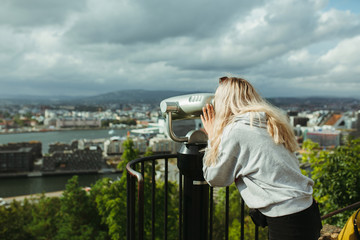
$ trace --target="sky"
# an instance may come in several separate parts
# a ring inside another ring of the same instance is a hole
[[[130,89],[196,91],[213,92],[218,84],[218,78],[224,76],[242,77],[251,82],[263,97],[300,97],[313,96],[360,97],[360,0],[226,0],[222,1],[206,0],[66,0],[0,0],[0,96],[22,95],[52,96],[57,95],[80,96],[91,96],[114,91]]]

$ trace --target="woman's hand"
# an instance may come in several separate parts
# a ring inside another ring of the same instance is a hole
[[[207,134],[208,135],[208,139],[212,140],[213,129],[215,114],[213,106],[209,104],[205,104],[207,105],[201,110],[203,110],[203,114],[200,117],[204,127],[205,131]]]

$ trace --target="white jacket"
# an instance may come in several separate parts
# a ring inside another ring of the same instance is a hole
[[[271,217],[277,217],[299,212],[311,206],[312,202],[312,195],[313,191],[312,187],[314,183],[311,179],[303,175],[300,170],[298,160],[293,153],[289,151],[281,144],[276,144],[266,130],[266,122],[265,113],[259,113],[260,118],[254,117],[253,126],[250,126],[250,114],[247,113],[237,117],[234,123],[225,127],[222,136],[216,165],[208,167],[204,163],[203,167],[204,177],[207,182],[212,186],[216,186],[221,187],[228,186],[235,182],[238,189],[241,195],[248,207],[258,209],[265,215]],[[206,155],[211,146],[210,141],[204,155]]]

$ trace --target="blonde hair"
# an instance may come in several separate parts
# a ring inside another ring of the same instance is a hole
[[[214,102],[215,115],[214,124],[211,142],[211,147],[205,157],[205,165],[209,166],[213,165],[217,162],[218,150],[220,144],[222,133],[225,127],[230,124],[233,123],[236,116],[249,112],[250,114],[250,124],[252,125],[253,118],[256,113],[265,112],[267,120],[267,130],[269,134],[273,139],[276,144],[283,144],[289,151],[294,152],[299,148],[292,128],[286,115],[279,109],[271,105],[260,96],[249,82],[241,78],[230,77],[226,78],[221,78],[220,84],[215,93]]]

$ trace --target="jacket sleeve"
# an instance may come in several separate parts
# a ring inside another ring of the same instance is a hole
[[[224,131],[221,140],[219,148],[217,161],[216,165],[206,166],[204,161],[203,163],[203,171],[205,180],[209,183],[210,186],[223,187],[231,185],[235,181],[236,175],[238,171],[238,158],[240,154],[240,144],[237,137],[231,136],[235,134],[230,131]],[[210,148],[211,148],[210,143],[208,143],[208,147],[205,153],[205,157],[208,153]]]

